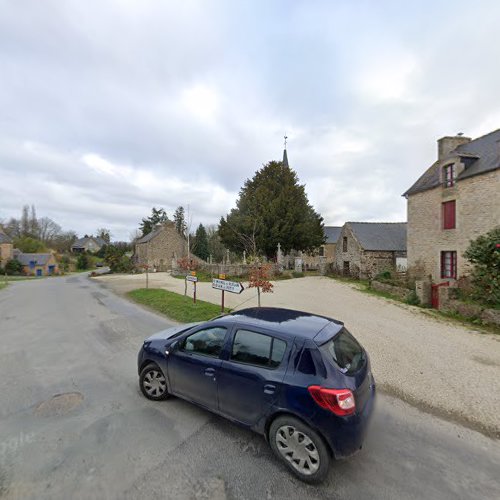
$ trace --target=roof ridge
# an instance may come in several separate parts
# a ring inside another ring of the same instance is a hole
[[[395,221],[390,222],[386,222],[382,221],[382,222],[356,221],[347,221],[346,224],[348,223],[351,224],[407,224],[407,221],[393,222]]]

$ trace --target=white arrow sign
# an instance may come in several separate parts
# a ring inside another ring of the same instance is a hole
[[[198,280],[198,277],[189,275],[187,275],[185,279],[188,281],[195,282],[199,281]]]
[[[234,282],[223,280],[217,279],[213,279],[212,284],[212,288],[234,293],[240,294],[244,289],[243,285],[239,282]]]

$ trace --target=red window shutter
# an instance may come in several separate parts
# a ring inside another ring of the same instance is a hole
[[[456,226],[456,204],[455,200],[451,201],[442,203],[443,219],[443,229],[454,229]]]

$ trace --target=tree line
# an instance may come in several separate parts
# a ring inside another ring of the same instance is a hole
[[[228,250],[240,256],[245,252],[247,256],[255,258],[263,256],[272,260],[275,256],[279,242],[285,254],[293,250],[311,252],[324,244],[323,218],[317,213],[309,202],[305,190],[305,186],[300,184],[297,174],[286,163],[271,161],[258,170],[252,178],[246,180],[240,191],[236,206],[225,217],[221,217],[219,225],[206,227],[200,224],[194,233],[190,233],[190,221],[186,221],[185,209],[180,205],[175,211],[172,219],[178,232],[188,240],[191,252],[204,260],[208,260],[210,254],[215,261],[221,261]],[[154,230],[157,224],[162,224],[170,220],[163,208],[153,207],[151,215],[142,219],[139,227],[143,236]]]

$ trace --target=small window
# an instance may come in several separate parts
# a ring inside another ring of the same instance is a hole
[[[213,357],[217,357],[219,356],[223,346],[226,333],[226,328],[220,327],[214,327],[199,331],[185,338],[181,346],[181,350],[192,353],[200,354]]]
[[[231,360],[269,368],[274,368],[278,367],[282,360],[286,349],[286,342],[273,337],[246,330],[238,330],[234,339],[231,356]]]
[[[450,187],[454,186],[455,182],[455,168],[454,164],[449,164],[451,165],[446,165],[443,169],[444,186],[446,187]]]
[[[456,279],[457,275],[457,251],[445,251],[441,253],[441,278],[447,278]]]
[[[442,211],[443,229],[447,230],[448,229],[455,229],[456,225],[456,204],[455,200],[442,203]]]
[[[347,252],[348,248],[348,244],[347,237],[343,237],[343,252]]]
[[[352,374],[356,372],[365,365],[365,353],[363,349],[353,336],[344,328],[331,340],[321,346],[321,349],[330,356],[343,373]]]
[[[325,250],[324,246],[321,246],[319,249],[319,255],[320,257],[324,257],[325,255]]]

